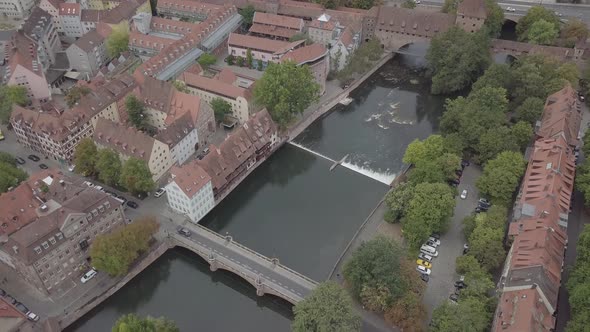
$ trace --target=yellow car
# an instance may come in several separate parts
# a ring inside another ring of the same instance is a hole
[[[0,131],[0,141],[5,139],[5,138],[1,130]]]
[[[419,259],[415,262],[419,265],[429,269],[432,268],[432,264],[424,260],[420,259]]]

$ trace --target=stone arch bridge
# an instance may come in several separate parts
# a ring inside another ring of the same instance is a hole
[[[302,300],[317,286],[317,282],[281,264],[277,258],[270,258],[260,254],[234,241],[231,236],[223,236],[200,225],[191,224],[184,226],[192,232],[190,238],[176,233],[169,233],[170,246],[183,247],[197,254],[208,262],[212,271],[223,269],[234,273],[247,281],[256,288],[257,295],[262,296],[266,294],[272,294],[294,304]]]

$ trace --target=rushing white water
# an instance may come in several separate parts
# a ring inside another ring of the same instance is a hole
[[[345,161],[341,163],[342,166],[361,174],[388,185],[395,179],[396,175],[395,173],[391,173],[379,172],[371,169],[367,167],[361,166]],[[333,163],[338,162],[333,159],[321,154],[306,147],[297,143],[291,141],[290,144],[317,156],[325,159]],[[345,160],[350,158],[347,157]]]

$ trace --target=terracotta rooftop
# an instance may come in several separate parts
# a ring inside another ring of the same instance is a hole
[[[542,303],[543,300],[538,288],[531,288],[521,290],[506,292],[503,293],[498,304],[498,317],[495,317],[495,324],[492,330],[494,332],[522,332],[526,331],[535,332],[548,332],[552,331],[555,325],[555,319],[552,315]]]
[[[266,109],[264,109],[258,112],[257,112],[242,126],[246,132],[246,133],[255,146],[257,150],[260,149],[270,142],[272,135],[278,133],[278,128],[276,124],[272,119],[270,115]]]
[[[577,92],[569,84],[561,90],[549,96],[546,101],[540,127],[537,132],[537,135],[544,138],[550,138],[563,135],[569,145],[574,146],[578,143],[578,136],[581,120],[581,106],[578,102]]]
[[[175,182],[188,197],[191,198],[204,186],[211,181],[211,178],[203,168],[197,164],[196,160],[194,160],[181,166],[173,166],[170,171],[171,175],[169,182]]]
[[[242,88],[215,78],[209,78],[188,72],[183,72],[179,78],[179,80],[185,82],[187,86],[191,87],[235,100],[239,97],[242,97],[248,100],[251,98],[251,93],[249,89]]]
[[[89,118],[88,118],[82,113],[72,110],[65,112],[62,114],[57,114],[42,112],[21,107],[21,106],[14,104],[11,116],[11,122],[18,123],[27,127],[33,132],[40,134],[47,135],[52,139],[58,142],[62,142],[74,129],[78,125],[87,122]]]
[[[59,15],[62,16],[81,16],[81,8],[80,4],[76,3],[60,3],[59,11]]]
[[[0,319],[7,318],[14,318],[18,320],[26,318],[25,317],[25,315],[6,301],[3,297],[0,297]],[[0,326],[2,326],[1,323]]]
[[[559,47],[555,46],[539,45],[521,42],[507,40],[497,39],[493,39],[491,43],[491,48],[496,49],[511,51],[517,53],[521,53],[533,55],[536,54],[553,57],[563,61],[564,60],[574,57],[575,50],[572,48]]]
[[[281,58],[281,62],[288,61],[292,61],[299,65],[315,61],[326,56],[328,51],[324,46],[318,43],[307,46],[301,47],[294,50],[288,52]]]
[[[144,133],[139,131],[134,128],[125,126],[103,118],[98,118],[93,136],[93,140],[97,143],[105,147],[110,148],[124,155],[137,158],[148,162],[150,159],[155,139]]]
[[[88,53],[93,51],[95,47],[99,46],[99,45],[104,43],[105,38],[101,35],[95,30],[91,30],[78,39],[74,44],[75,45],[84,51]]]
[[[151,30],[155,31],[159,31],[166,32],[183,35],[190,33],[199,23],[195,23],[179,21],[153,16],[150,23],[151,27]]]
[[[322,14],[322,15],[308,24],[308,27],[325,30],[332,31],[336,28],[337,24],[333,19],[332,21],[331,16],[330,16],[326,14]]]
[[[53,19],[51,15],[44,10],[39,7],[34,7],[29,17],[25,22],[22,27],[24,34],[28,37],[36,41],[42,38],[46,30]]]
[[[483,19],[487,17],[486,9],[484,0],[461,0],[457,8],[457,15],[464,15],[468,17],[473,17]]]
[[[172,96],[175,89],[170,82],[155,79],[151,77],[147,77],[142,84],[137,87],[136,91],[140,99],[144,102],[146,106],[163,112],[168,113],[171,103]]]
[[[81,9],[81,21],[84,22],[93,22],[95,23],[99,21],[100,15],[101,10],[87,9]]]
[[[282,27],[272,26],[254,23],[249,30],[250,33],[254,33],[289,39],[298,33],[296,30],[291,29]]]
[[[290,47],[293,43],[285,41],[273,40],[270,39],[251,36],[238,34],[236,33],[230,33],[228,41],[228,46],[250,49],[255,49],[263,51],[269,53],[277,53],[286,48]]]
[[[351,47],[353,46],[354,38],[352,29],[350,27],[346,27],[342,32],[339,39],[343,46],[344,45],[346,47]]]
[[[44,80],[44,75],[41,66],[37,61],[37,45],[25,36],[23,31],[19,31],[13,35],[11,42],[13,47],[8,50],[8,69],[6,73],[9,77],[14,72],[19,65],[23,67]]]
[[[177,40],[168,38],[152,35],[148,35],[135,31],[131,31],[129,34],[129,45],[142,48],[149,49],[160,52]]]
[[[381,29],[389,31],[393,31],[399,33],[408,33],[430,38],[440,32],[445,32],[455,24],[455,20],[454,16],[438,12],[427,12],[403,8],[380,6],[375,30]]]
[[[119,3],[119,5],[112,9],[102,11],[99,17],[100,21],[110,24],[118,24],[124,21],[130,20],[135,14],[137,9],[148,0],[126,0]]]
[[[213,11],[218,10],[220,6],[204,2],[187,0],[162,0],[157,3],[158,12],[164,9],[189,12],[204,15],[209,15]]]
[[[303,28],[303,20],[299,18],[292,17],[261,12],[255,12],[253,19],[253,23],[256,24],[267,25],[285,28],[298,31],[296,32],[300,32]]]

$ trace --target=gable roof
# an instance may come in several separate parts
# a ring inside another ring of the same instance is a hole
[[[455,16],[437,12],[428,12],[403,8],[380,6],[375,29],[376,30],[381,29],[401,33],[408,33],[430,38],[440,32],[441,33],[446,31],[455,25]]]
[[[287,53],[281,58],[281,62],[288,61],[292,61],[300,65],[317,60],[325,56],[329,52],[322,44],[316,43],[311,45],[302,47],[292,50]]]
[[[253,23],[258,24],[275,26],[300,31],[303,27],[303,19],[297,18],[261,12],[254,12]]]
[[[104,43],[105,38],[101,35],[95,30],[91,30],[78,39],[73,45],[75,45],[79,48],[87,53],[92,52],[94,48]]]
[[[569,84],[562,89],[549,96],[546,101],[540,127],[537,133],[540,137],[550,138],[563,135],[569,145],[577,145],[578,141],[578,136],[581,120],[581,107],[578,100],[576,91]]]
[[[179,80],[185,82],[187,86],[202,90],[234,100],[239,97],[243,97],[248,101],[251,97],[251,90],[239,87],[216,78],[209,78],[189,72],[185,72],[180,75]],[[227,77],[226,73],[223,77]]]
[[[201,188],[211,181],[211,177],[209,175],[202,167],[198,165],[197,161],[194,160],[181,166],[173,166],[170,171],[171,177],[168,182],[175,182],[180,189],[184,192],[187,197],[191,198],[198,193]]]
[[[151,155],[155,139],[146,134],[131,127],[127,127],[109,120],[102,118],[98,118],[93,136],[93,140],[99,144],[112,149],[123,155],[140,159],[149,162]]]
[[[473,17],[483,19],[487,17],[485,2],[482,0],[462,0],[459,4],[457,8],[457,15],[464,15],[468,17]]]
[[[234,33],[230,33],[228,41],[228,45],[242,48],[251,49],[255,49],[267,52],[268,53],[275,53],[292,44],[289,42],[251,36]]]

